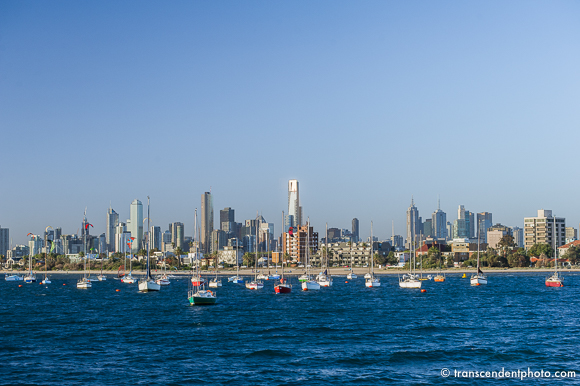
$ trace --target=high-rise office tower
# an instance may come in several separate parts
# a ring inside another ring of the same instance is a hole
[[[175,243],[175,248],[179,248],[184,249],[184,240],[185,236],[184,231],[184,224],[180,222],[176,222],[171,224],[170,225],[171,239],[171,243]]]
[[[136,199],[131,203],[130,212],[130,218],[127,222],[127,229],[131,234],[134,239],[131,248],[133,253],[137,252],[142,248],[143,238],[143,207],[141,201]]]
[[[220,229],[226,233],[226,237],[236,237],[232,235],[235,233],[235,215],[234,210],[229,207],[220,210]]]
[[[105,233],[106,237],[107,251],[111,252],[115,250],[115,230],[119,222],[119,216],[111,207],[107,210],[106,231]]]
[[[201,242],[201,251],[204,253],[209,253],[211,250],[211,234],[214,228],[214,224],[213,201],[211,192],[205,192],[201,197],[201,236],[200,234]]]
[[[10,247],[9,242],[9,228],[1,228],[0,226],[0,255],[7,256],[7,251]]]
[[[492,218],[492,213],[486,212],[477,213],[477,222],[479,230],[479,238],[481,243],[487,243],[487,230],[493,225]],[[474,237],[478,237],[477,233]]]
[[[294,227],[302,225],[302,207],[300,206],[299,193],[299,184],[297,180],[289,180],[288,185],[288,213],[286,217],[285,226],[285,232],[287,232],[289,227]]]
[[[357,218],[353,218],[352,223],[352,232],[351,230],[352,237],[352,241],[355,242],[359,242],[360,238],[359,221]]]
[[[159,251],[161,251],[162,236],[161,231],[161,227],[157,226],[151,226],[150,231],[149,244],[149,248],[152,249],[156,249]]]
[[[446,213],[440,209],[440,203],[438,199],[438,206],[437,210],[433,213],[431,218],[432,234],[434,238],[442,239],[446,239],[447,235],[447,224]]]
[[[413,198],[411,204],[407,211],[407,226],[406,224],[407,231],[406,248],[410,249],[412,241],[418,241],[418,234],[421,232],[422,224],[419,218],[419,214],[418,210],[415,205]],[[417,244],[414,245],[417,247]]]

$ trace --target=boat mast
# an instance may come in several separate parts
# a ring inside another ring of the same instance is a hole
[[[147,232],[147,280],[151,280],[150,259],[150,253],[149,249],[150,233],[150,198],[151,197],[147,196],[148,201],[147,216],[147,225],[148,223]]]
[[[557,274],[558,270],[557,254],[556,243],[556,239],[557,235],[556,230],[556,218],[557,217],[553,216],[553,225],[554,223],[552,235],[553,235],[553,243],[555,262],[555,274]]]
[[[371,220],[371,238],[370,242],[371,246],[370,250],[371,266],[371,273],[372,277],[370,278],[374,279],[374,265],[373,246],[373,223]]]

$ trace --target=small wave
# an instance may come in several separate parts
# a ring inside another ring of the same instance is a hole
[[[259,357],[273,358],[284,357],[292,357],[293,355],[289,352],[283,350],[279,350],[263,349],[265,350],[261,350],[255,351],[247,355],[246,354],[246,358]]]

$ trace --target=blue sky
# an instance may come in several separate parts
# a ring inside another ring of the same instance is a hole
[[[193,213],[204,191],[213,190],[215,216],[227,205],[236,209],[236,221],[254,217],[257,210],[280,231],[281,213],[287,206],[287,180],[299,179],[304,213],[322,234],[324,226],[349,228],[353,217],[360,218],[362,235],[368,235],[372,219],[375,234],[384,239],[391,235],[391,221],[395,222],[395,233],[402,234],[412,194],[423,219],[436,209],[438,195],[449,220],[455,220],[459,203],[472,212],[490,211],[495,222],[522,227],[524,216],[534,216],[539,208],[551,209],[576,228],[579,222],[577,166],[580,93],[580,3],[572,1],[455,1],[293,1],[189,1],[157,2],[1,1],[0,6],[0,131],[3,145],[0,178],[0,226],[9,228],[15,244],[25,242],[27,232],[41,233],[47,225],[62,227],[64,233],[76,233],[85,207],[96,234],[103,232],[109,203],[126,220],[132,199],[151,197],[153,222],[165,229],[170,222],[184,221],[187,235],[193,234]]]

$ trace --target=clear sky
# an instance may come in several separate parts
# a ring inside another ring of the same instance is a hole
[[[375,236],[390,237],[392,220],[397,234],[404,234],[405,215],[412,195],[424,220],[437,208],[437,195],[449,221],[456,219],[459,203],[472,212],[491,211],[495,222],[522,227],[524,219],[543,207],[566,219],[567,225],[577,227],[580,220],[578,166],[580,117],[580,2],[576,1],[40,1],[0,1],[0,226],[9,228],[15,244],[25,242],[27,232],[40,234],[47,225],[62,227],[64,234],[77,233],[85,206],[95,234],[105,232],[106,209],[111,205],[125,221],[132,199],[151,197],[151,219],[165,230],[170,222],[184,222],[187,236],[193,234],[193,210],[200,207],[201,193],[212,189],[217,225],[220,208],[234,207],[237,221],[255,217],[257,210],[280,231],[282,211],[287,209],[287,180],[299,179],[303,212],[322,235],[325,226],[349,228],[353,217],[360,218],[362,237],[367,237],[373,219]]]

